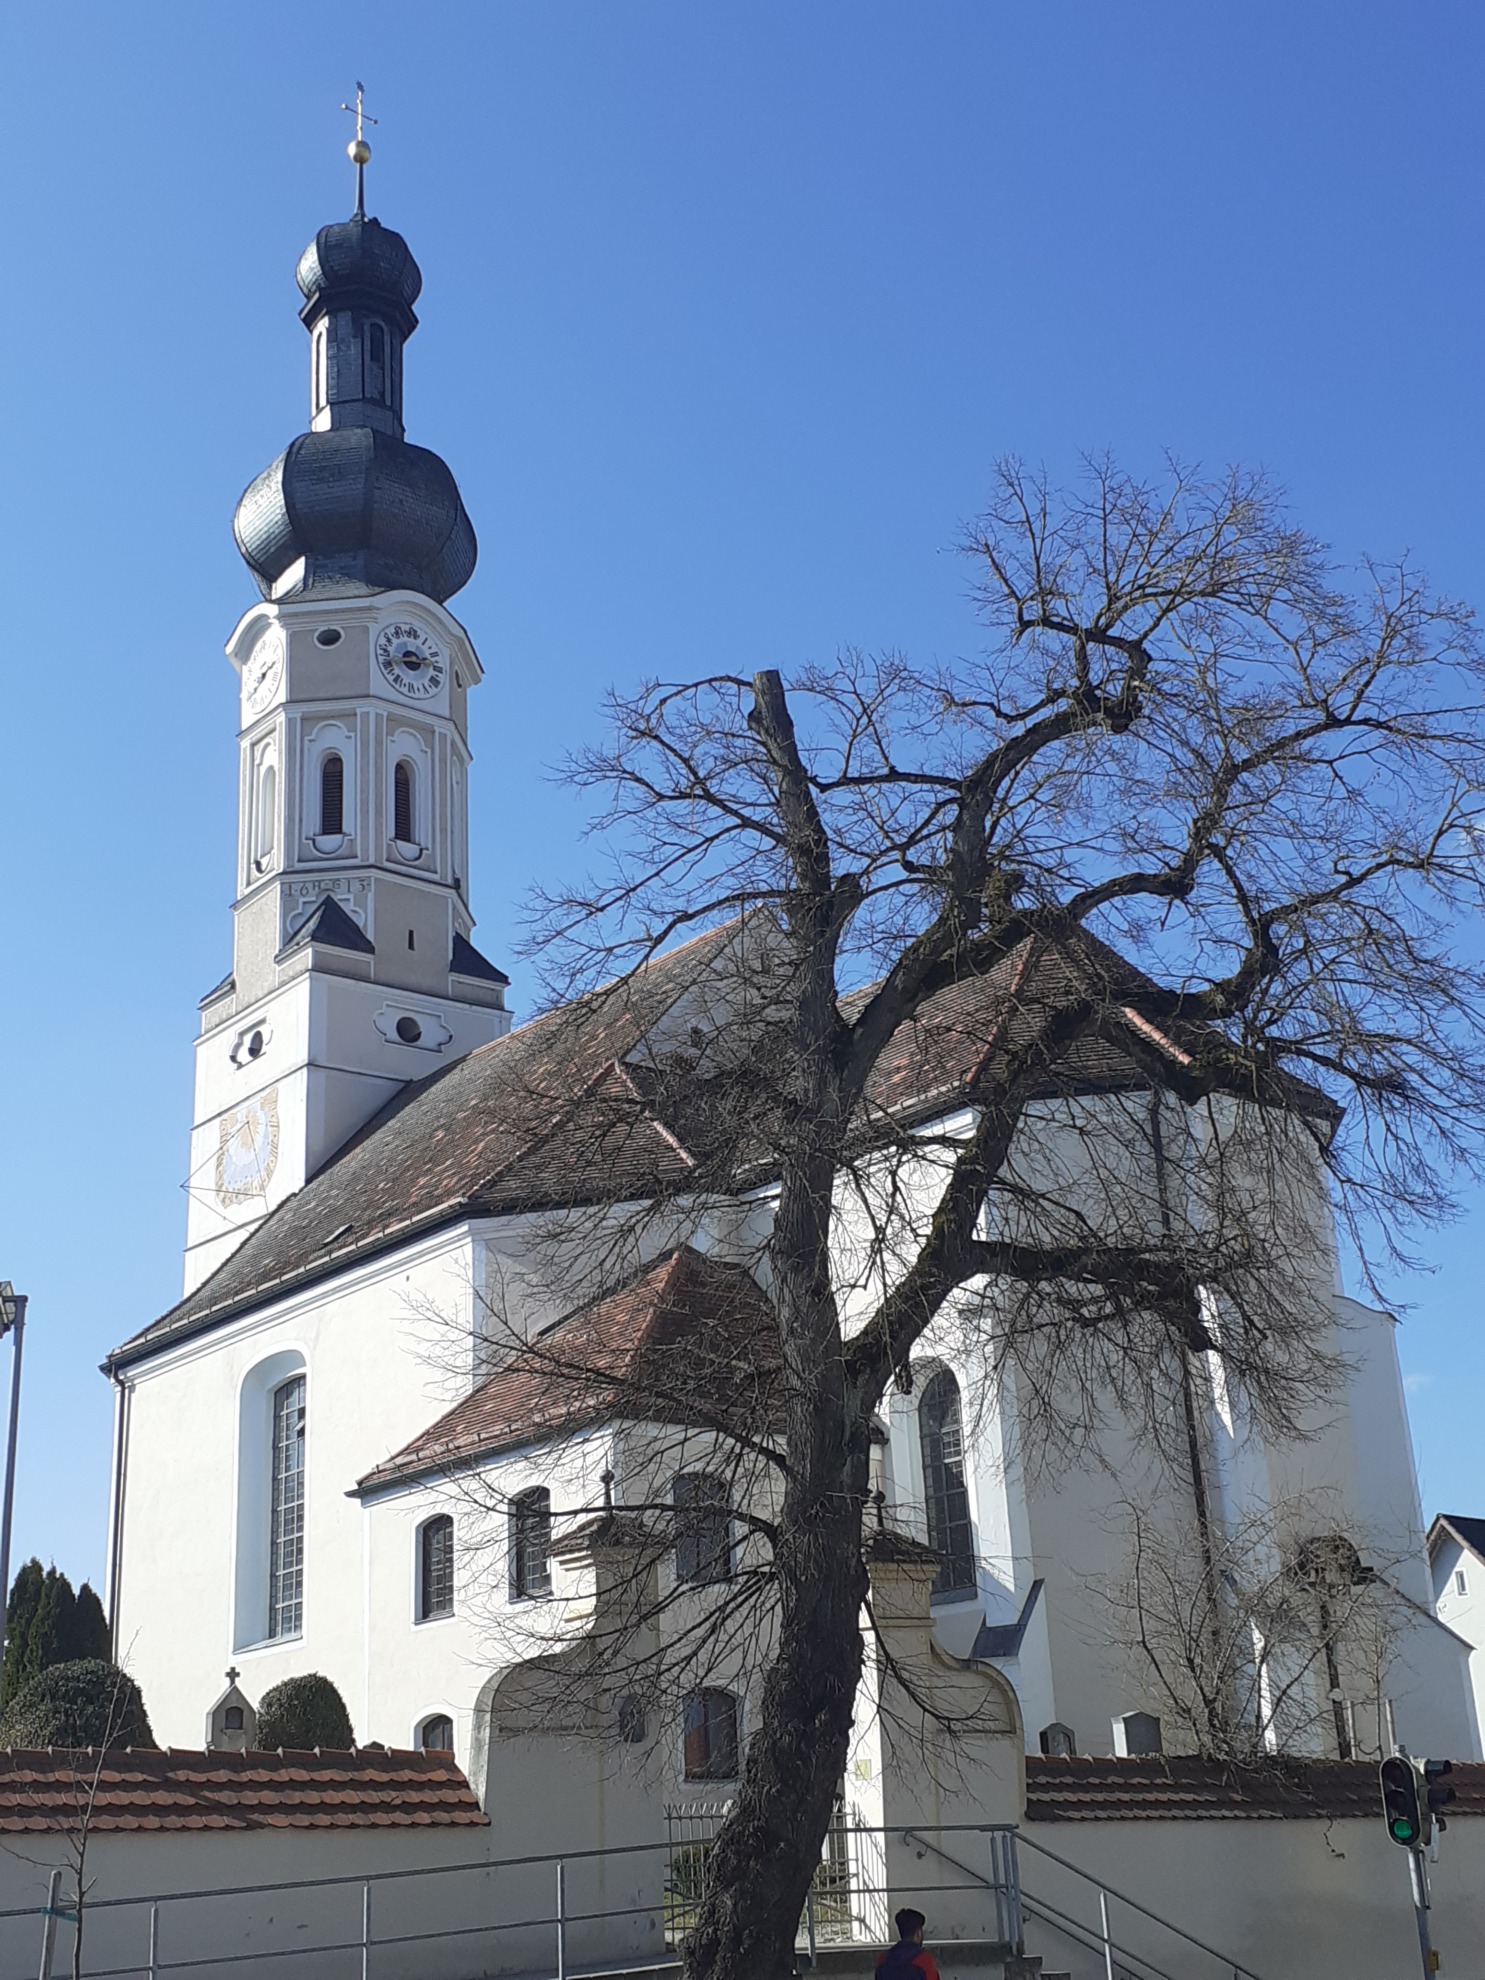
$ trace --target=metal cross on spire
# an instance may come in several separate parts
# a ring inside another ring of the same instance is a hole
[[[364,112],[364,85],[357,80],[355,105],[342,102],[341,109],[356,116],[356,135],[347,148],[348,154],[357,171],[357,192],[356,217],[365,218],[364,187],[364,170],[372,155],[370,145],[364,135],[364,124],[374,125],[379,121]]]

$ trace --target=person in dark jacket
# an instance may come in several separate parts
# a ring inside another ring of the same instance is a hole
[[[934,1957],[924,1949],[923,1940],[926,1921],[925,1915],[916,1909],[905,1907],[895,1913],[895,1922],[900,1941],[883,1956],[876,1966],[877,1980],[940,1980]]]

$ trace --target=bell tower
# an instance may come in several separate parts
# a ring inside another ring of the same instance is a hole
[[[318,232],[296,270],[310,346],[310,425],[245,491],[235,516],[235,538],[263,596],[236,627],[226,651],[240,678],[239,829],[232,971],[204,1000],[197,1048],[185,1287],[197,1287],[277,1204],[300,1187],[399,1089],[509,1029],[504,974],[473,948],[468,885],[468,697],[483,675],[471,638],[446,605],[475,569],[476,539],[451,472],[440,458],[403,437],[403,360],[422,277],[404,239],[365,214],[361,185],[369,147],[357,136],[357,213]]]

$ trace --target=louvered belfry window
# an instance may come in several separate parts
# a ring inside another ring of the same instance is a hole
[[[965,1463],[964,1440],[959,1386],[951,1371],[941,1368],[926,1385],[918,1411],[929,1543],[943,1558],[932,1592],[939,1595],[976,1586],[976,1567]]]
[[[397,762],[394,769],[394,838],[406,844],[415,844],[414,825],[414,801],[413,772],[411,764],[404,759]]]
[[[440,1515],[428,1521],[421,1530],[420,1617],[425,1620],[453,1614],[454,1605],[454,1527],[451,1515]]]
[[[273,1394],[270,1533],[269,1637],[288,1637],[302,1634],[305,1484],[305,1378],[301,1374],[281,1384]]]
[[[331,751],[324,756],[321,763],[320,784],[320,836],[338,836],[344,832],[344,762],[339,752]]]

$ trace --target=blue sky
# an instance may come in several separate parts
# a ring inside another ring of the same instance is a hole
[[[6,93],[0,160],[10,304],[0,322],[0,533],[8,655],[0,665],[5,817],[0,1270],[32,1295],[15,1546],[102,1576],[110,1414],[100,1356],[173,1300],[179,1285],[195,1001],[228,964],[237,700],[221,644],[255,594],[229,534],[238,492],[304,424],[306,361],[291,272],[305,240],[353,199],[340,103],[363,77],[377,125],[370,207],[409,236],[426,278],[407,374],[408,432],[454,465],[483,545],[479,574],[456,602],[488,670],[475,704],[472,887],[485,952],[510,961],[528,884],[581,868],[580,808],[547,771],[595,727],[601,691],[644,674],[796,665],[850,643],[931,657],[971,651],[977,635],[955,542],[1005,451],[1070,474],[1083,450],[1263,464],[1290,489],[1298,515],[1348,555],[1410,548],[1445,589],[1482,599],[1482,157],[1477,134],[1485,13],[1467,4],[1041,4],[647,0],[360,0],[147,0],[140,7],[17,0],[0,31]],[[1485,1514],[1479,1252],[1485,1196],[1431,1250],[1438,1269],[1397,1289],[1426,1507]]]

